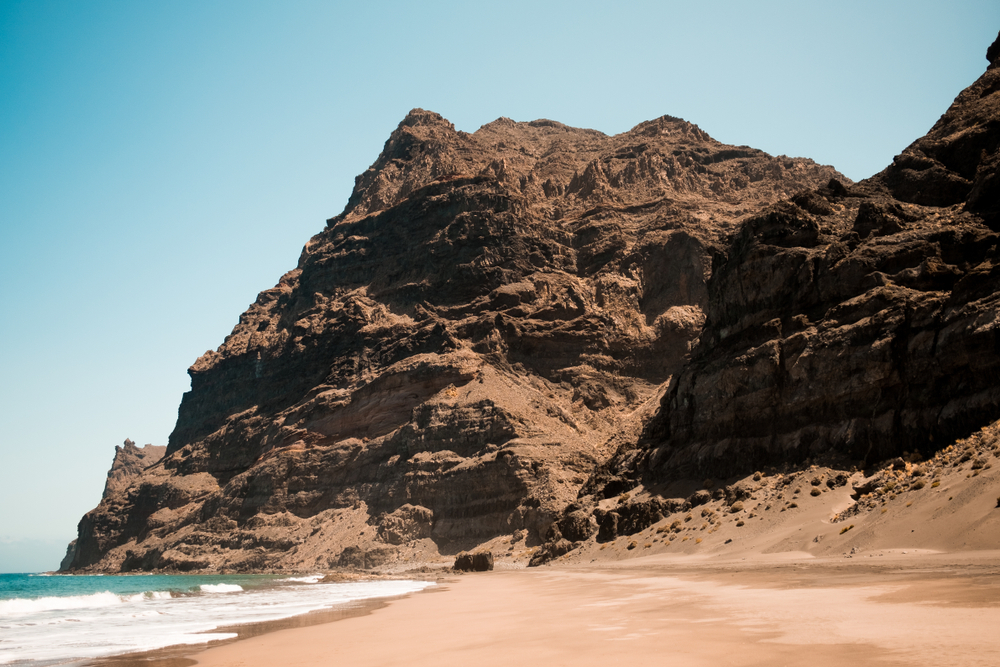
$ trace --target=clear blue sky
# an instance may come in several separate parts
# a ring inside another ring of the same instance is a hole
[[[544,117],[613,134],[665,113],[684,117],[720,140],[830,163],[855,180],[874,174],[933,124],[958,92],[983,73],[986,49],[1000,30],[1000,4],[996,0],[825,2],[622,2],[505,2],[501,3],[417,2],[91,1],[0,0],[0,572],[55,569],[81,515],[97,504],[115,446],[128,437],[139,443],[165,444],[188,381],[185,369],[205,350],[217,347],[255,296],[294,266],[303,243],[345,205],[355,176],[375,160],[386,138],[411,107],[431,108],[468,132],[501,116],[526,121]]]

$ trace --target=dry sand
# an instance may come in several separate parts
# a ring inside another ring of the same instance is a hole
[[[320,625],[277,631],[194,653],[190,657],[206,667],[240,667],[280,665],[411,666],[544,664],[577,666],[625,664],[696,665],[1000,665],[1000,552],[978,552],[960,555],[922,554],[881,558],[877,564],[831,559],[776,558],[706,563],[687,557],[652,556],[616,564],[491,572],[450,578],[431,591],[392,601],[370,613]]]

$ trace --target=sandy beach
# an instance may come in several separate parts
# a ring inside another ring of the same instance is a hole
[[[212,667],[347,665],[492,665],[533,664],[585,666],[623,664],[696,665],[1000,665],[1000,552],[945,554],[908,552],[867,559],[813,559],[788,556],[720,562],[680,557],[651,556],[620,563],[504,571],[446,577],[434,588],[322,624],[273,631],[187,654],[186,661],[174,654],[165,664],[196,664]],[[132,662],[157,665],[156,655]]]

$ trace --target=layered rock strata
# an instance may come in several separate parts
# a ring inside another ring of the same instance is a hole
[[[139,449],[131,439],[126,439],[122,446],[116,446],[112,465],[109,471],[99,507],[85,515],[80,521],[77,540],[71,541],[60,567],[64,571],[70,569],[75,562],[97,560],[111,548],[115,546],[119,535],[126,530],[134,509],[133,504],[129,502],[129,488],[141,478],[145,470],[161,460],[167,447],[148,444]]]
[[[657,497],[693,488],[691,480],[734,478],[759,469],[815,463],[864,467],[907,453],[929,456],[948,443],[967,436],[1000,417],[1000,301],[996,293],[1000,223],[997,205],[997,168],[1000,149],[1000,69],[993,44],[990,69],[959,96],[930,132],[903,151],[886,170],[859,184],[841,187],[839,183],[803,192],[749,216],[713,257],[703,330],[684,367],[672,377],[656,412],[635,442],[627,442],[589,479],[572,511],[641,487],[647,499],[638,508],[624,505],[600,526],[613,534],[631,534],[651,524],[646,520],[612,524],[636,513],[662,517],[669,513]],[[551,533],[549,555],[558,555],[561,535]]]
[[[346,209],[306,244],[297,267],[259,295],[221,346],[197,359],[164,459],[101,503],[81,524],[80,544],[69,568],[111,570],[293,568],[383,564],[429,552],[457,553],[504,534],[535,544],[596,468],[623,443],[635,442],[659,400],[664,383],[681,368],[704,323],[714,259],[747,214],[823,183],[850,183],[830,167],[716,142],[694,124],[666,116],[613,137],[544,120],[521,124],[502,118],[467,135],[434,113],[414,109],[391,135],[378,159],[357,181]]]
[[[896,459],[909,472],[913,461],[1000,418],[997,278],[1000,42],[988,50],[989,68],[930,130],[881,173],[858,185],[815,163],[717,143],[692,123],[665,116],[613,137],[548,121],[517,123],[503,118],[467,135],[431,112],[414,110],[403,120],[372,167],[358,178],[347,208],[304,248],[298,267],[260,295],[221,346],[197,359],[163,460],[111,485],[99,507],[85,517],[65,568],[79,570],[242,570],[396,566],[435,555],[535,545],[533,563],[543,563],[587,544],[640,533],[676,514],[738,515],[770,479],[791,480],[810,470],[810,499],[846,486],[848,469]]]

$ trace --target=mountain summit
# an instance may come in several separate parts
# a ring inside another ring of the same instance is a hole
[[[856,185],[828,166],[719,143],[690,122],[664,115],[614,137],[544,119],[522,124],[503,117],[468,135],[434,112],[414,109],[403,119],[372,166],[358,177],[346,208],[305,245],[297,267],[259,295],[221,346],[196,360],[164,458],[117,484],[84,519],[66,566],[74,570],[239,570],[373,567],[419,561],[484,545],[544,561],[591,541],[639,531],[692,503],[663,500],[705,477],[731,478],[764,466],[867,465],[916,449],[927,453],[1000,417],[994,266],[997,249],[996,161],[1000,70],[992,65],[933,128],[876,177]]]

